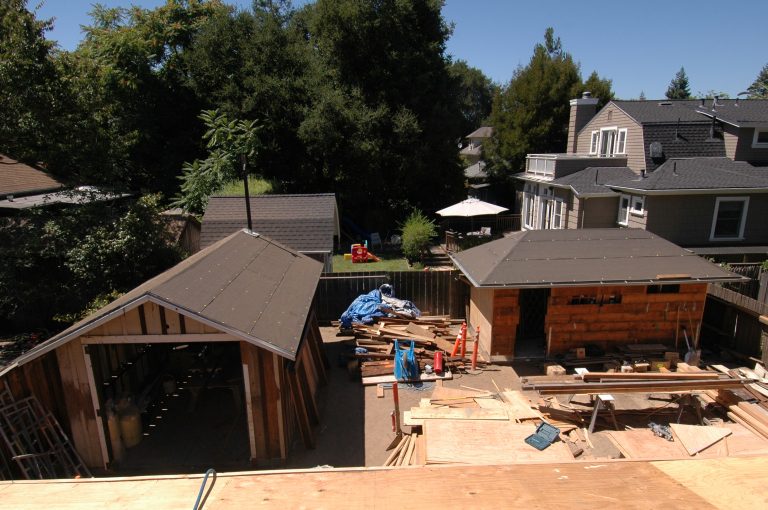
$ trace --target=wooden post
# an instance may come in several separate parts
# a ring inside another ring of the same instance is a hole
[[[313,450],[315,446],[315,441],[307,410],[307,405],[300,386],[296,370],[296,365],[292,363],[288,365],[287,376],[288,382],[290,389],[300,431],[305,447]]]

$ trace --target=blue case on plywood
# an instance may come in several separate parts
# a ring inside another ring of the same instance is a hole
[[[558,438],[560,432],[559,428],[553,426],[545,421],[543,421],[537,428],[535,433],[525,438],[525,442],[539,450],[544,450]]]

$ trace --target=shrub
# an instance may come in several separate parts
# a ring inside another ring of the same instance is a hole
[[[419,210],[414,210],[406,220],[402,227],[402,249],[406,258],[410,261],[419,259],[424,252],[428,249],[431,239],[437,235],[436,227],[433,221],[429,219]]]

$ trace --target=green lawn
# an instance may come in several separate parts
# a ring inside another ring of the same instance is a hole
[[[334,255],[333,260],[333,268],[334,272],[382,271],[396,271],[419,270],[423,269],[422,265],[417,263],[413,267],[409,267],[406,261],[399,252],[390,254],[386,253],[378,253],[374,252],[381,260],[380,262],[358,263],[352,263],[351,260],[344,260],[343,255]]]

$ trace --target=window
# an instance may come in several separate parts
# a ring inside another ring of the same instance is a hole
[[[549,198],[545,200],[543,223],[543,229],[563,229],[563,215],[565,207],[563,200],[556,198]]]
[[[756,128],[755,131],[752,145],[754,149],[755,148],[768,148],[768,128]]]
[[[535,229],[535,218],[536,198],[537,184],[527,183],[525,185],[523,200],[523,209],[524,227],[528,229]]]
[[[631,206],[630,210],[631,214],[638,216],[643,216],[644,212],[644,198],[646,197],[640,196],[631,196]]]
[[[598,150],[599,137],[600,133],[600,132],[596,130],[591,132],[590,150],[589,154],[597,154]]]
[[[627,129],[623,128],[618,130],[618,137],[616,145],[616,154],[626,154],[626,149]]]
[[[630,195],[621,195],[619,201],[619,209],[617,221],[618,224],[624,226],[628,226],[628,218],[630,207]]]
[[[680,284],[663,284],[661,285],[651,285],[647,286],[647,294],[661,294],[680,293]]]
[[[609,128],[602,128],[600,132],[599,151],[598,155],[601,157],[611,157],[614,155],[617,135],[617,128],[613,127]]]
[[[710,238],[711,241],[722,240],[742,240],[743,238],[746,217],[749,199],[748,197],[717,197],[716,201]]]

